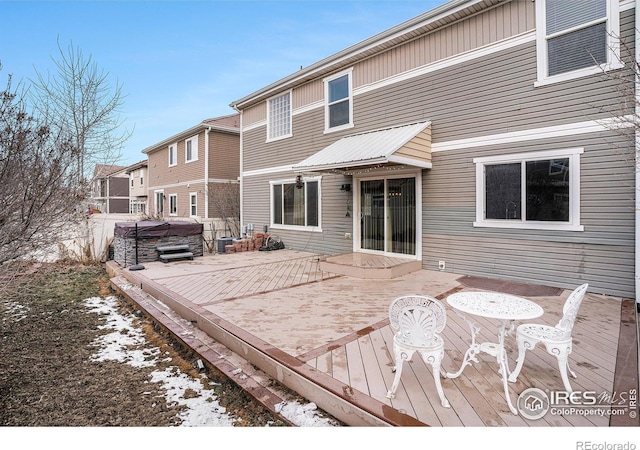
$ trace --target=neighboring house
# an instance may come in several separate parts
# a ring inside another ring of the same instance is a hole
[[[103,213],[129,213],[129,177],[124,166],[97,164],[94,170],[93,186],[92,187],[91,206],[94,210],[98,210]]]
[[[144,150],[148,157],[148,174],[149,216],[162,219],[174,219],[185,218],[198,220],[228,218],[239,214],[239,135],[240,115],[234,114],[203,121],[195,126],[168,138]]]
[[[136,214],[147,214],[148,192],[147,174],[148,174],[148,160],[143,160],[129,166],[124,170],[129,176],[129,213]]]
[[[633,72],[620,61],[619,35],[633,48],[635,2],[614,0],[558,1],[454,0],[300,70],[231,104],[242,116],[241,144],[242,224],[266,225],[290,247],[327,254],[363,252],[417,259],[427,269],[573,288],[588,281],[591,291],[635,298],[636,227],[634,141],[616,129],[615,114],[633,114],[633,100],[626,105],[618,90],[624,82],[615,78],[623,74],[633,81]]]

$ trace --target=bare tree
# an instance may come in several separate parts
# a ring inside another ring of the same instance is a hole
[[[219,218],[225,223],[225,227],[229,230],[232,236],[240,237],[240,206],[239,187],[238,183],[229,182],[225,183],[211,183],[207,186],[211,208],[210,214],[214,217]]]
[[[21,258],[55,244],[62,233],[67,222],[78,212],[77,207],[83,194],[83,186],[77,184],[78,174],[74,162],[78,154],[71,135],[45,118],[37,119],[29,114],[23,96],[12,88],[12,81],[9,75],[5,90],[0,91],[0,205],[0,264]]]
[[[125,129],[119,115],[124,102],[124,97],[121,84],[117,83],[111,87],[108,73],[100,70],[90,55],[86,57],[79,48],[69,44],[65,51],[58,40],[60,56],[58,60],[52,58],[58,71],[53,77],[50,73],[44,74],[36,70],[36,79],[31,81],[30,98],[37,114],[42,117],[46,117],[57,130],[71,136],[73,145],[77,151],[76,158],[77,172],[87,180],[91,179],[93,169],[96,164],[114,164],[121,156],[121,150],[132,133]]]

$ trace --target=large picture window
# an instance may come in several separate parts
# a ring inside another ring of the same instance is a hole
[[[536,23],[541,24],[537,28],[538,76],[539,83],[559,81],[595,73],[621,66],[619,58],[619,13],[618,0],[541,0],[536,3]]]
[[[353,125],[353,110],[352,93],[351,70],[337,74],[332,77],[325,79],[325,99],[326,103],[325,110],[325,131],[332,131],[352,127]]]
[[[289,92],[268,100],[267,118],[268,124],[267,128],[268,132],[267,140],[274,140],[291,136],[292,135],[291,124],[291,93]]]
[[[310,178],[312,179],[289,180],[281,182],[271,182],[272,227],[286,228],[291,227],[295,228],[302,227],[316,228],[320,227],[320,182],[319,178]]]
[[[483,226],[581,230],[579,219],[579,159],[582,149],[570,149],[562,151],[514,155],[506,157],[492,157],[475,159],[477,184],[477,209],[475,226]]]

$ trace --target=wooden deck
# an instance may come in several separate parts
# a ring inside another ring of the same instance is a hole
[[[421,270],[392,278],[373,281],[323,272],[320,268],[321,257],[310,253],[282,250],[271,252],[208,256],[191,261],[146,264],[143,271],[122,271],[127,278],[167,304],[233,350],[245,355],[247,359],[345,422],[355,425],[382,423],[440,426],[582,426],[639,425],[628,416],[611,418],[607,415],[549,414],[538,420],[529,420],[509,412],[495,358],[479,354],[480,362],[466,368],[459,378],[441,380],[452,408],[441,407],[430,370],[417,355],[406,365],[395,399],[386,399],[386,393],[392,381],[392,334],[388,321],[388,305],[396,296],[423,292],[444,300],[451,292],[480,290],[461,283],[459,274]],[[601,410],[610,410],[613,393],[638,389],[637,348],[620,350],[620,337],[637,330],[633,301],[587,293],[574,328],[574,349],[569,362],[579,378],[570,380],[575,391],[593,391],[603,396]],[[510,384],[511,400],[516,405],[517,396],[528,387],[537,387],[546,391],[563,390],[556,360],[541,347],[529,352],[518,381]],[[469,344],[470,333],[467,325],[448,307],[447,326],[444,332],[445,348],[444,371],[456,371]],[[546,313],[535,322],[555,325],[561,316],[562,305],[570,292],[560,290],[558,295],[528,297],[542,306]],[[481,340],[496,341],[497,323],[477,317]],[[510,367],[514,367],[517,354],[515,339],[511,338],[506,344]],[[621,311],[633,307],[633,323],[621,322]],[[365,412],[359,415],[348,411],[349,404]],[[624,337],[625,346],[633,345],[633,340]]]

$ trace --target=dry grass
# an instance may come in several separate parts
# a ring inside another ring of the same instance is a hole
[[[89,344],[104,331],[97,329],[101,323],[99,315],[88,312],[83,300],[90,297],[113,295],[103,268],[98,265],[83,266],[71,263],[59,263],[52,265],[10,267],[0,274],[0,280],[4,280],[0,296],[0,425],[9,426],[171,426],[180,424],[179,414],[181,406],[166,403],[159,385],[148,382],[151,371],[174,367],[200,380],[194,355],[180,345],[133,306],[120,299],[120,314],[135,316],[150,345],[159,347],[170,359],[150,368],[136,368],[113,361],[92,362],[90,358],[95,349]],[[238,419],[238,426],[278,426],[285,425],[221,373],[210,369],[204,383],[217,394],[219,403]]]

